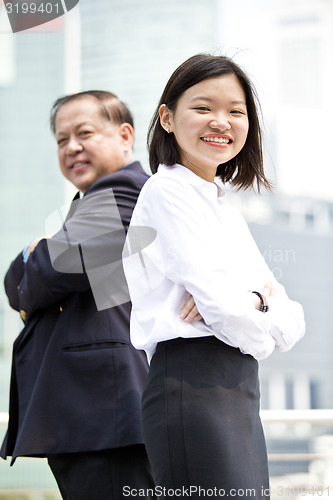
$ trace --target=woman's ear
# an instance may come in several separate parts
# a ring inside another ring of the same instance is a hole
[[[168,108],[166,104],[162,104],[159,109],[160,122],[163,129],[164,129],[169,133],[173,132],[172,131],[172,111]]]

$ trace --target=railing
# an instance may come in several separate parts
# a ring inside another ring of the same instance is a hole
[[[319,409],[315,410],[262,410],[260,413],[263,424],[265,426],[278,423],[290,424],[304,423],[326,425],[333,425],[333,409]],[[8,421],[8,412],[0,412],[0,427],[6,426]]]
[[[326,424],[333,425],[333,409],[318,409],[316,410],[313,409],[309,410],[261,410],[261,417],[263,424],[282,423],[292,424],[301,423]]]
[[[6,426],[8,421],[8,413],[4,412],[0,412],[0,428]]]
[[[274,424],[301,424],[301,423],[317,425],[328,425],[333,426],[333,409],[319,409],[315,410],[261,410],[261,418],[264,428],[267,429]],[[322,453],[290,453],[283,454],[281,453],[275,454],[269,453],[269,461],[279,461],[284,460],[289,461],[312,460],[320,458],[333,458],[333,445],[331,451]],[[7,424],[8,420],[8,415],[5,411],[0,414],[0,428],[4,428]]]
[[[332,426],[333,428],[333,409],[319,409],[315,410],[261,410],[261,419],[264,427],[267,431],[271,425],[280,424],[294,425],[301,424]],[[333,447],[329,446],[325,446],[327,450],[313,453],[269,453],[269,461],[310,461],[318,459],[327,460],[333,460]]]
[[[304,464],[303,469],[307,471],[302,473],[275,473],[271,475],[271,500],[299,500],[300,496],[311,495],[311,499],[333,495],[333,409],[322,409],[318,410],[261,410],[261,417],[268,442],[272,438],[278,439],[299,437],[311,440],[314,445],[312,452],[296,453],[292,452],[268,453],[269,462],[279,470],[292,470],[294,463],[297,468],[297,462]],[[8,413],[0,413],[0,429],[4,431],[8,420]],[[23,459],[23,464],[32,462],[28,459]],[[38,496],[30,498],[42,498]],[[281,469],[278,463],[281,462]]]

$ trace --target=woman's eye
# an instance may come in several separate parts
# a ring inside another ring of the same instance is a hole
[[[240,110],[233,110],[232,109],[231,114],[238,114],[245,115],[246,113],[244,111]]]
[[[204,106],[199,106],[195,108],[196,110],[205,111],[210,111],[210,109],[208,107]]]

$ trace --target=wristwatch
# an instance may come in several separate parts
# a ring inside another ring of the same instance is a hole
[[[260,293],[256,291],[252,291],[252,293],[253,293],[259,297],[261,304],[259,310],[264,313],[268,312],[269,311],[269,307],[266,302],[266,298]]]

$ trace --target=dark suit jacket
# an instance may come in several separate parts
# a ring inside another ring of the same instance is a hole
[[[148,369],[145,354],[134,349],[130,342],[129,331],[130,301],[113,307],[97,306],[87,272],[83,246],[79,241],[86,230],[91,231],[86,238],[90,255],[98,255],[100,245],[109,245],[111,260],[120,260],[123,240],[119,237],[121,224],[126,230],[139,193],[148,177],[137,161],[96,181],[87,191],[82,201],[88,200],[87,195],[102,194],[112,188],[122,222],[114,216],[116,226],[100,231],[99,216],[94,211],[72,207],[62,230],[54,238],[41,240],[24,265],[21,254],[13,261],[5,277],[5,288],[11,306],[20,312],[26,326],[14,342],[10,394],[9,422],[8,431],[1,450],[1,456],[42,456],[54,454],[109,449],[143,442],[141,427],[141,396]],[[67,254],[63,246],[64,235],[70,239],[78,226],[76,241],[67,244]],[[57,258],[50,254],[49,241],[55,242]],[[103,197],[97,206],[95,197],[93,207],[104,205]],[[101,262],[102,270],[107,268],[106,262]],[[114,234],[116,250],[112,248]],[[89,268],[98,267],[96,261]],[[88,212],[91,216],[89,221],[85,217]]]

